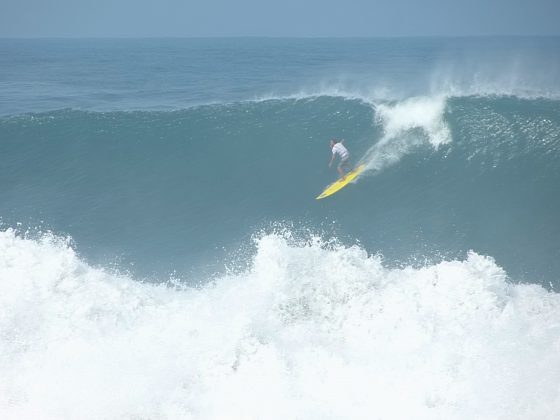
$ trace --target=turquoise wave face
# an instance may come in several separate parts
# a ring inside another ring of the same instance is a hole
[[[446,97],[438,95],[375,102],[331,96],[255,101],[202,106],[171,112],[90,112],[67,110],[2,118],[0,122],[1,152],[0,187],[3,192],[0,211],[4,225],[30,227],[71,235],[82,254],[95,263],[113,263],[147,276],[174,273],[180,276],[223,269],[224,263],[252,248],[250,237],[283,226],[304,237],[310,233],[337,238],[345,244],[359,242],[370,253],[381,253],[389,265],[449,257],[464,257],[469,250],[493,256],[514,279],[555,284],[560,267],[558,252],[560,198],[556,193],[560,180],[560,102],[549,99],[523,99],[515,97]],[[328,200],[318,202],[313,199],[337,174],[327,166],[330,159],[329,140],[334,137],[345,138],[354,163],[363,162],[369,169],[363,177]]]

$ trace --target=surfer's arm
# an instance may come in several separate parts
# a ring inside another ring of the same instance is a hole
[[[329,167],[331,167],[336,155],[334,154],[336,153],[333,153],[331,159],[329,163]]]

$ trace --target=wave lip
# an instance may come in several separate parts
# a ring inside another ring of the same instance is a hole
[[[443,120],[443,114],[445,110],[446,102],[445,97],[418,97],[412,98],[394,105],[378,105],[376,109],[378,117],[384,124],[385,131],[387,136],[393,137],[404,131],[420,127],[427,133],[430,144],[437,148],[440,145],[450,142],[450,134],[448,129]]]
[[[491,259],[471,252],[464,261],[447,261],[419,268],[389,269],[379,256],[369,256],[362,248],[326,245],[319,239],[300,244],[284,234],[267,234],[257,240],[257,251],[248,270],[216,279],[198,289],[148,284],[86,265],[66,242],[50,235],[38,240],[20,238],[11,230],[0,233],[0,345],[3,349],[0,359],[0,415],[4,418],[120,418],[127,417],[212,419],[217,418],[371,418],[372,413],[381,418],[458,419],[484,418],[554,419],[560,411],[560,395],[557,385],[560,379],[560,296],[537,286],[509,284],[506,273]]]
[[[451,142],[451,135],[444,118],[447,100],[445,96],[436,96],[434,97],[413,97],[403,101],[390,104],[378,104],[375,108],[377,121],[383,126],[383,135],[381,139],[368,149],[361,161],[366,164],[366,172],[378,172],[395,163],[416,148],[426,143],[437,150],[440,146]]]

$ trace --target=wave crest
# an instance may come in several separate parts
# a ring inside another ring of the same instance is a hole
[[[437,150],[440,146],[451,142],[451,135],[448,127],[444,119],[444,114],[446,106],[446,97],[440,96],[438,97],[417,97],[393,104],[381,104],[376,106],[376,118],[382,124],[384,133],[381,139],[368,149],[361,161],[366,164],[366,171],[378,172],[397,162],[404,156],[422,144],[428,144]]]

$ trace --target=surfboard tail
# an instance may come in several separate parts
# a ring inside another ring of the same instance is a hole
[[[343,188],[358,177],[362,173],[365,168],[365,164],[361,164],[352,171],[347,174],[344,180],[338,180],[331,184],[327,186],[323,192],[318,196],[317,195],[316,200],[319,200],[334,194]]]

